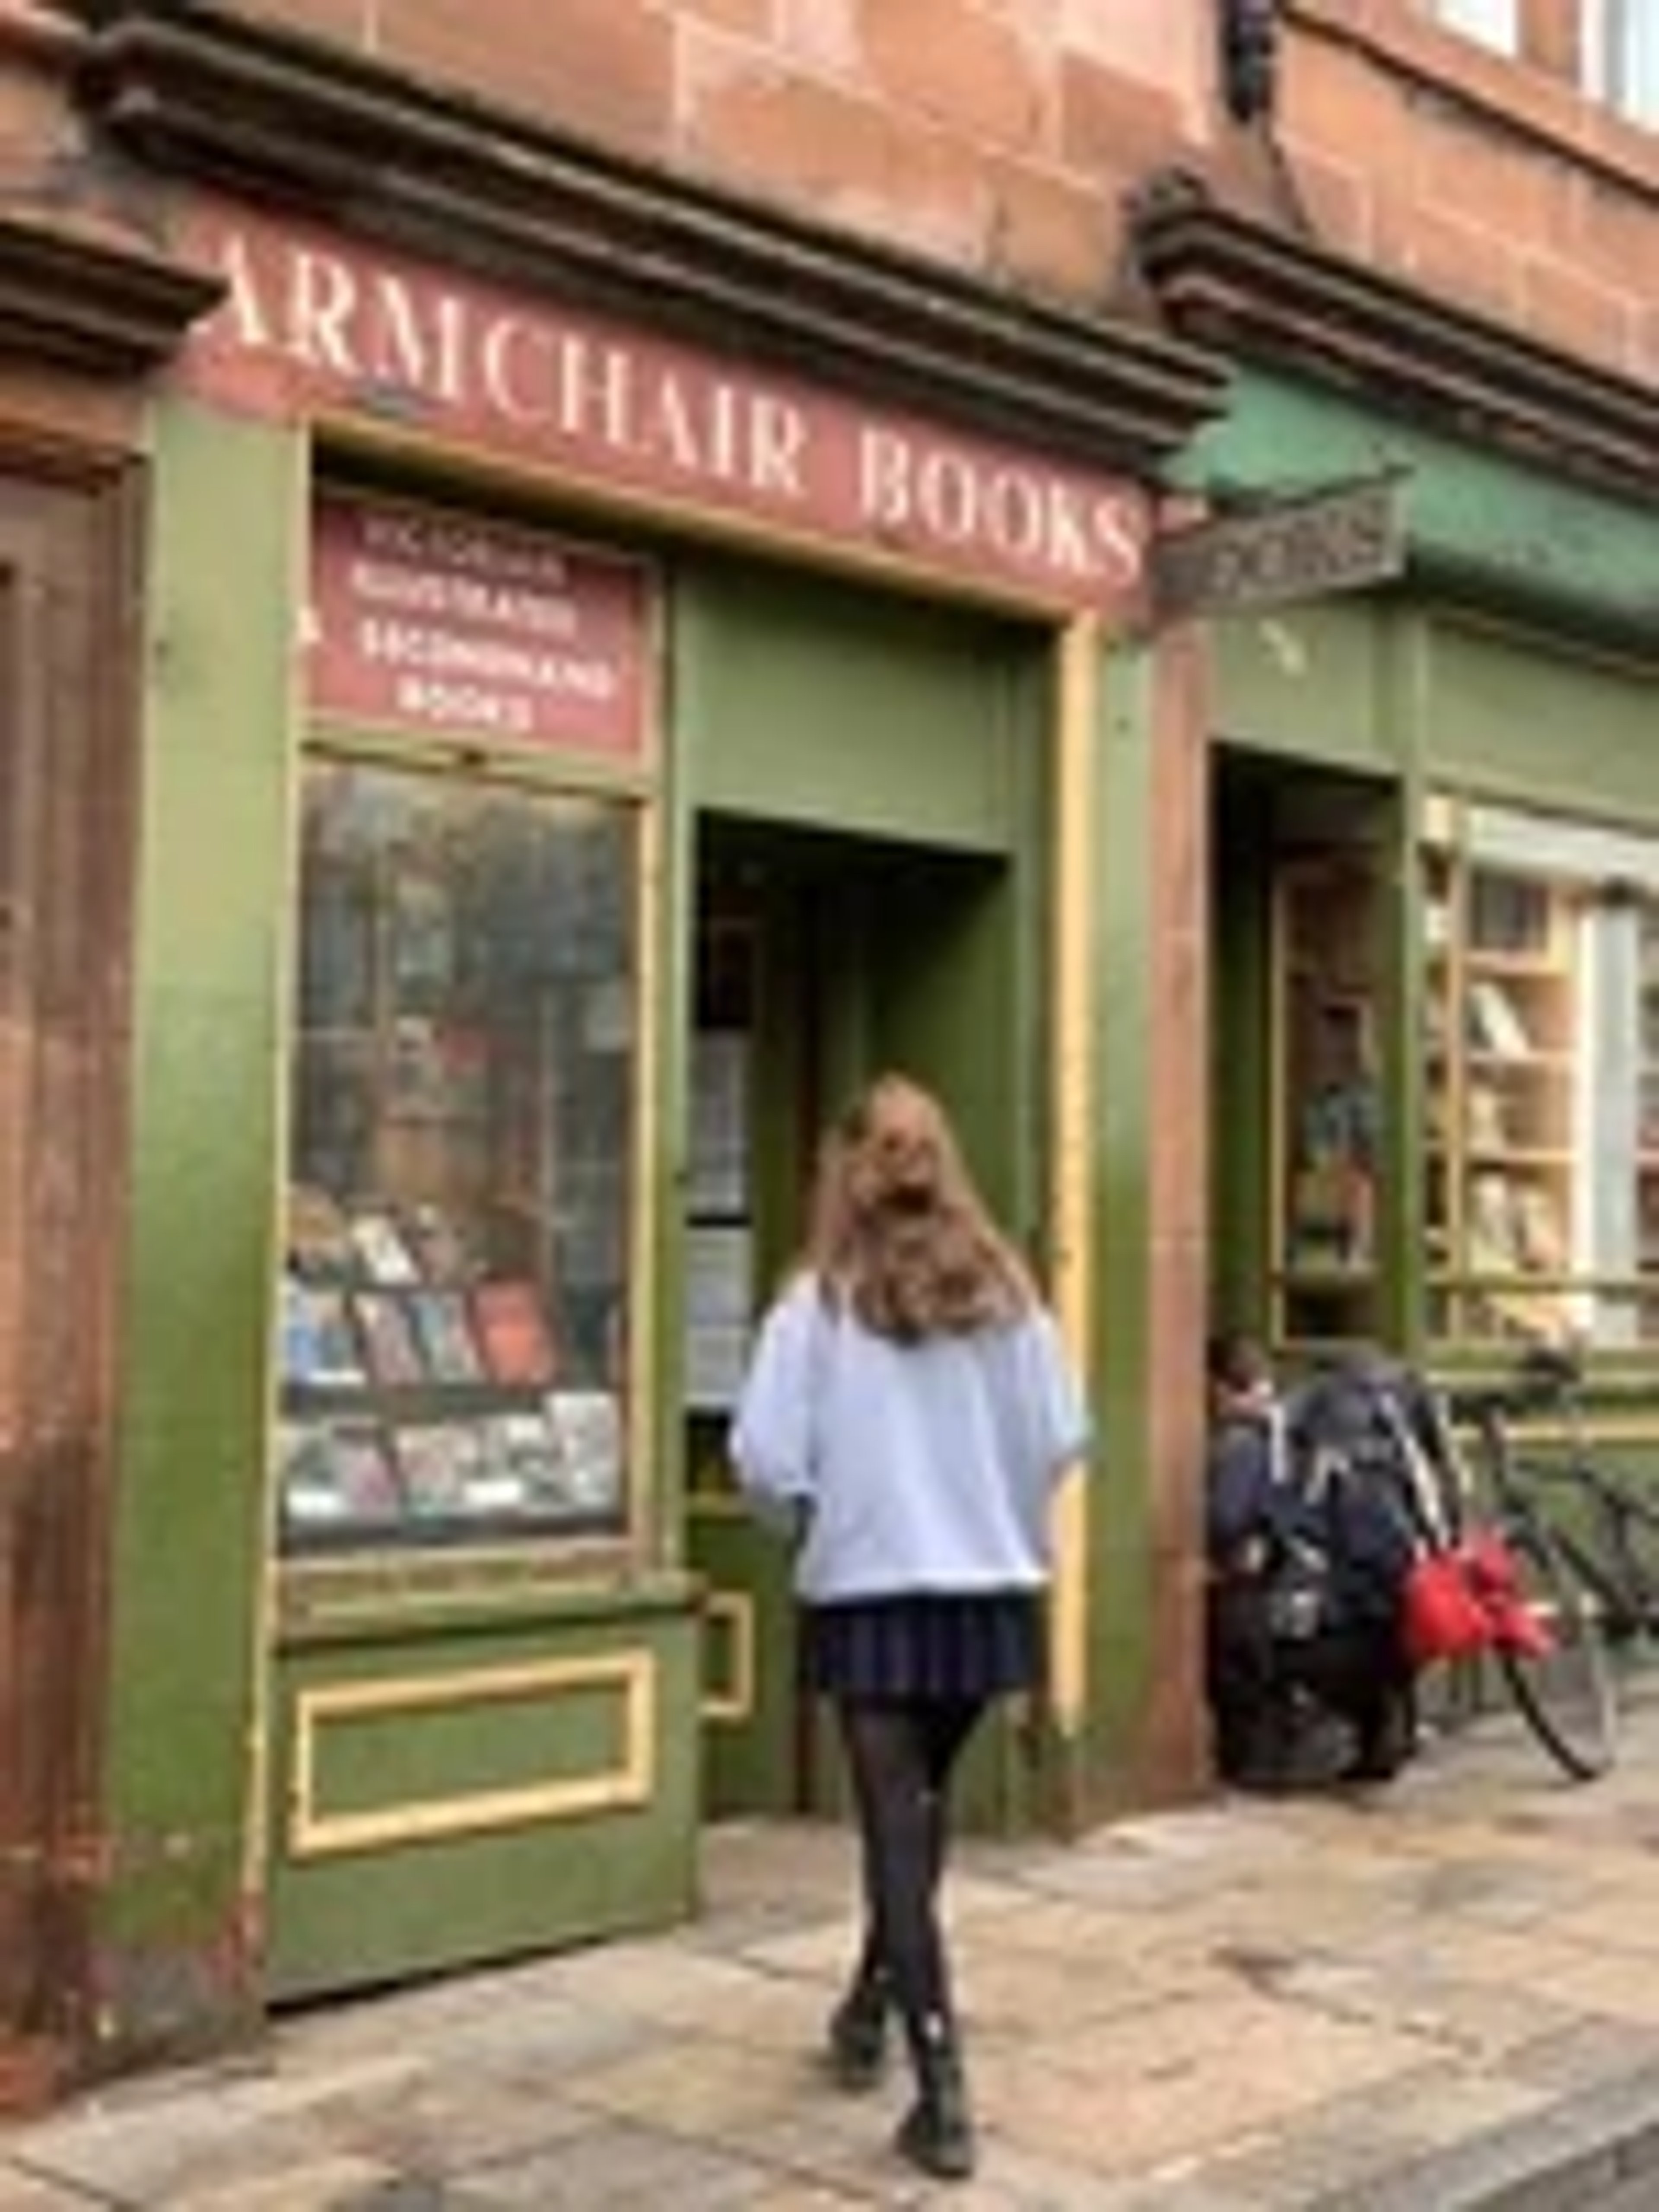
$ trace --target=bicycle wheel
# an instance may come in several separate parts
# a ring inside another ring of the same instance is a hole
[[[1659,1499],[1650,1490],[1638,1501],[1632,1502],[1621,1522],[1620,1541],[1626,1566],[1630,1606],[1636,1617],[1632,1626],[1650,1636],[1659,1635]],[[1621,1489],[1631,1479],[1620,1477]]]
[[[1571,1779],[1587,1781],[1603,1774],[1612,1764],[1616,1750],[1617,1709],[1603,1639],[1589,1595],[1562,1552],[1541,1525],[1530,1520],[1510,1520],[1502,1529],[1516,1571],[1522,1601],[1548,1633],[1548,1645],[1536,1653],[1506,1648],[1498,1651],[1500,1667],[1516,1707],[1541,1746]]]

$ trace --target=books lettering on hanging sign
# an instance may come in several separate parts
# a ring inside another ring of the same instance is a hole
[[[476,1335],[489,1378],[504,1385],[544,1387],[554,1380],[556,1367],[554,1345],[540,1291],[532,1281],[497,1279],[478,1284],[472,1291],[472,1313]]]

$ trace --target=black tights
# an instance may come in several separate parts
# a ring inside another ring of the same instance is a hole
[[[954,1764],[984,1710],[981,1700],[872,1700],[846,1698],[838,1709],[862,1838],[866,1925],[860,1980],[866,1982],[884,1974],[911,2033],[927,2033],[927,2023],[948,2023],[951,2016],[949,1971],[937,1911],[937,1897],[948,1847],[948,1792]]]

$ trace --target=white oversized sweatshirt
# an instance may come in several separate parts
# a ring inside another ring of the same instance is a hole
[[[1052,1317],[1039,1306],[1011,1322],[903,1345],[871,1332],[849,1310],[828,1308],[813,1278],[803,1275],[777,1300],[763,1322],[731,1431],[731,1453],[744,1492],[763,1513],[799,1528],[795,1588],[811,1603],[927,1591],[954,1594],[1041,1588],[1049,1575],[1049,1505],[1059,1480],[1090,1445],[1089,1420]]]

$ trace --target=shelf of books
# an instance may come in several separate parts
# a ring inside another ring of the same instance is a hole
[[[1276,1187],[1280,1194],[1274,1261],[1279,1337],[1286,1341],[1362,1338],[1374,1332],[1379,1119],[1376,1060],[1377,882],[1367,855],[1344,853],[1285,862],[1276,882],[1274,984]]]
[[[1466,1340],[1556,1334],[1568,1321],[1576,1207],[1583,1180],[1582,1141],[1575,1122],[1576,1079],[1583,1013],[1576,921],[1580,896],[1573,885],[1431,853],[1425,905],[1428,973],[1425,999],[1427,1228],[1431,1268],[1438,1279],[1437,1334]]]
[[[307,772],[302,859],[300,1000],[294,1056],[293,1159],[281,1297],[279,1488],[283,1540],[289,1552],[615,1527],[622,1511],[633,1044],[632,842],[623,811],[597,801],[528,798],[388,769],[320,763]]]

